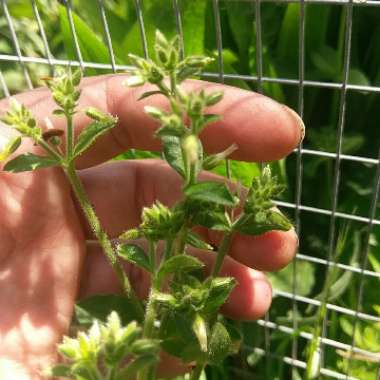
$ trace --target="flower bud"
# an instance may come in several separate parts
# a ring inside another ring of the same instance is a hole
[[[211,106],[216,104],[223,98],[224,92],[222,91],[217,91],[212,93],[208,95],[207,95],[205,100],[206,106]]]
[[[187,66],[197,68],[202,69],[212,62],[214,59],[209,57],[199,56],[191,56],[185,59],[185,63]]]
[[[189,163],[194,164],[198,161],[199,148],[199,144],[198,139],[195,135],[192,134],[184,138],[182,145],[183,150]]]
[[[160,47],[164,49],[168,49],[170,45],[169,44],[168,40],[166,38],[163,33],[158,30],[156,30],[155,39],[155,43],[156,47]]]
[[[137,87],[142,85],[145,84],[145,81],[143,77],[138,75],[135,75],[130,77],[124,81],[123,80],[123,85],[127,85],[129,87]]]
[[[163,111],[156,107],[150,106],[145,106],[144,109],[145,113],[146,113],[153,118],[159,120],[161,120],[162,117],[166,115],[165,114]]]

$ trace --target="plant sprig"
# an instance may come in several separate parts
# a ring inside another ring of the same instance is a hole
[[[218,365],[227,356],[236,351],[240,338],[239,333],[217,316],[219,310],[228,298],[237,282],[232,278],[220,277],[220,271],[235,233],[258,235],[271,230],[289,230],[292,223],[274,207],[273,199],[283,191],[267,165],[259,177],[254,179],[245,200],[239,198],[231,186],[219,181],[201,181],[201,172],[216,167],[238,148],[235,143],[219,154],[206,155],[199,134],[210,124],[219,121],[221,116],[206,112],[208,108],[223,100],[223,91],[186,91],[181,85],[186,79],[199,74],[213,59],[201,56],[180,58],[180,45],[178,36],[169,40],[157,30],[155,44],[155,60],[128,55],[136,70],[126,81],[127,86],[154,85],[156,89],[143,93],[140,99],[163,95],[169,102],[169,111],[149,104],[144,111],[158,123],[154,136],[162,141],[164,159],[182,179],[182,200],[170,208],[157,201],[152,205],[143,209],[140,225],[122,234],[120,239],[146,239],[148,250],[134,243],[120,243],[115,249],[104,231],[76,173],[75,162],[98,138],[115,126],[117,119],[94,108],[87,109],[86,114],[93,120],[75,139],[73,117],[78,111],[80,71],[59,71],[54,78],[45,78],[46,85],[50,88],[54,100],[58,107],[53,113],[66,119],[67,131],[43,131],[27,108],[14,101],[2,120],[18,131],[23,137],[30,138],[46,152],[45,157],[31,153],[25,153],[7,162],[3,170],[15,172],[58,166],[64,171],[98,240],[124,289],[125,295],[132,300],[137,315],[141,315],[141,307],[122,268],[120,260],[125,260],[140,267],[151,276],[151,286],[149,297],[145,305],[145,316],[140,327],[135,322],[123,329],[115,314],[111,314],[106,324],[95,323],[88,335],[81,333],[77,339],[66,338],[58,350],[71,362],[62,371],[75,378],[92,379],[103,378],[105,368],[109,370],[107,379],[115,380],[134,372],[139,380],[154,380],[159,350],[163,350],[187,362],[197,362],[191,379],[196,379],[207,364]],[[205,275],[203,263],[189,254],[189,246],[213,251],[192,229],[200,226],[221,232],[223,236],[217,251],[209,253],[215,256],[214,265],[209,275]],[[153,351],[137,353],[134,349],[136,343],[123,337],[131,330]],[[5,147],[4,157],[15,152],[21,143],[18,136]],[[130,352],[138,356],[121,370],[121,362]],[[160,256],[156,248],[164,241],[164,253]],[[120,353],[113,362],[109,355],[112,350]],[[145,365],[132,364],[141,362]]]

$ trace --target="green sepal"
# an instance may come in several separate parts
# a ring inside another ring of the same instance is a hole
[[[185,195],[190,199],[200,201],[209,202],[229,207],[233,207],[237,205],[239,201],[239,199],[233,195],[224,183],[218,182],[214,182],[204,181],[186,187],[184,191]]]
[[[177,305],[177,301],[174,296],[168,293],[159,292],[155,292],[154,295],[154,301],[162,305],[163,306],[168,308],[171,309],[175,308]]]
[[[194,247],[199,249],[212,251],[213,249],[213,247],[201,239],[198,234],[195,233],[190,231],[191,232],[188,232],[186,239],[186,243]]]
[[[162,137],[163,147],[163,154],[165,159],[170,166],[183,178],[185,178],[185,167],[182,155],[181,143],[179,137],[169,136]]]
[[[209,342],[208,351],[208,360],[210,363],[218,365],[230,354],[232,347],[232,341],[230,336],[225,326],[220,322],[216,322],[212,330]]]
[[[153,273],[153,262],[152,264],[142,248],[134,244],[122,244],[117,247],[118,256],[125,260],[146,270],[151,273]]]
[[[3,170],[6,171],[16,173],[29,171],[56,166],[60,165],[60,162],[52,158],[45,156],[39,156],[32,153],[26,153],[21,155],[20,155],[10,161],[4,166]]]
[[[237,283],[235,279],[230,277],[218,277],[212,279],[210,285],[210,289],[208,297],[203,310],[204,313],[210,314],[218,311],[218,310],[226,301]]]
[[[160,283],[166,275],[174,273],[181,272],[186,272],[199,269],[205,265],[201,261],[196,258],[192,256],[181,254],[182,255],[177,255],[170,258],[162,264],[157,274],[157,278]]]
[[[249,235],[260,235],[266,232],[274,230],[287,231],[291,229],[292,225],[286,216],[279,212],[274,210],[270,210],[268,211],[255,214],[251,214],[243,215],[239,220],[234,226],[235,230],[241,233]]]
[[[75,145],[73,153],[74,157],[76,157],[80,155],[92,145],[96,140],[98,138],[116,125],[117,119],[110,117],[109,116],[109,120],[105,121],[94,121],[89,124],[79,135]]]

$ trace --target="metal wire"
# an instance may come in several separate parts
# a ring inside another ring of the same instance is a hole
[[[380,278],[380,273],[367,269],[369,246],[369,237],[373,228],[380,224],[380,220],[376,218],[376,206],[378,201],[380,181],[380,157],[367,157],[342,154],[342,143],[345,123],[346,99],[348,92],[359,92],[373,94],[380,93],[380,86],[349,84],[350,55],[353,12],[356,7],[380,7],[380,1],[342,0],[235,0],[250,2],[255,11],[256,75],[228,74],[224,72],[222,29],[222,23],[218,0],[212,0],[212,11],[214,17],[218,72],[207,72],[202,77],[216,79],[222,83],[229,79],[239,79],[256,83],[258,92],[262,92],[264,83],[274,83],[298,87],[298,103],[297,110],[302,118],[304,110],[304,92],[306,87],[333,89],[340,91],[339,119],[337,125],[337,144],[335,152],[329,152],[304,148],[302,143],[293,151],[296,155],[296,178],[294,202],[275,202],[280,206],[294,211],[295,224],[297,232],[301,231],[301,213],[309,213],[330,218],[330,226],[327,258],[319,258],[298,252],[296,256],[298,260],[324,266],[326,271],[332,266],[358,275],[360,279],[357,295],[357,304],[355,309],[327,302],[327,310],[353,318],[353,332],[350,344],[327,338],[327,317],[320,339],[322,346],[344,351],[350,360],[356,353],[380,361],[379,354],[362,349],[356,345],[355,332],[360,321],[380,323],[380,317],[362,312],[365,278]],[[342,83],[311,80],[304,79],[305,63],[305,28],[306,22],[305,9],[308,4],[317,4],[340,5],[347,9],[345,29],[345,39],[343,78]],[[299,3],[298,78],[269,77],[263,75],[263,58],[261,4],[270,2],[287,4]],[[23,56],[9,9],[6,0],[0,0],[3,12],[10,32],[15,54],[0,54],[0,62],[13,62],[21,68],[28,88],[33,88],[28,69],[29,64],[38,63],[54,67],[58,65],[78,66],[83,69],[90,68],[115,72],[119,70],[132,71],[132,66],[118,64],[115,58],[109,26],[107,19],[104,0],[97,0],[103,29],[104,38],[109,54],[110,63],[90,62],[84,61],[73,17],[71,0],[61,0],[66,9],[76,60],[56,59],[52,55],[36,1],[30,0],[45,51],[45,57],[31,57]],[[377,167],[369,216],[357,215],[339,212],[337,208],[340,179],[340,167],[343,160]],[[312,334],[300,330],[296,317],[291,322],[291,327],[271,321],[269,312],[264,319],[257,322],[264,330],[264,348],[254,347],[243,347],[255,353],[279,360],[293,367],[304,369],[307,364],[297,358],[298,348],[298,339],[309,341],[313,338]],[[324,209],[301,203],[303,173],[302,164],[304,155],[334,161],[334,182],[332,190],[332,209]],[[367,225],[367,235],[363,249],[360,267],[334,261],[334,253],[336,230],[335,225],[338,219],[360,222]],[[291,300],[294,316],[298,309],[298,304],[312,305],[316,308],[320,307],[322,301],[297,294],[296,270],[298,262],[294,261],[293,284],[291,293],[274,289],[274,297]],[[278,355],[271,352],[271,333],[272,329],[293,336],[291,357]],[[144,22],[143,0],[134,0],[143,53],[148,58],[148,45]],[[182,57],[184,54],[182,20],[179,0],[172,0],[177,32],[180,36],[182,44]],[[346,373],[341,373],[324,367],[323,360],[321,364],[321,372],[323,376],[339,379],[355,379],[349,376],[350,366],[349,359]],[[0,69],[0,87],[6,97],[11,96],[6,81]],[[380,378],[379,370],[376,378]]]
[[[106,43],[108,50],[110,58],[113,73],[114,72],[116,72],[116,65],[114,51],[113,53],[112,41],[106,16],[106,14],[104,6],[104,0],[98,0],[99,10],[100,10],[101,18],[105,36]]]
[[[344,45],[343,79],[340,97],[339,115],[337,137],[337,143],[336,150],[337,156],[335,161],[334,174],[334,180],[332,194],[332,203],[330,223],[327,259],[328,262],[335,261],[335,244],[336,222],[336,216],[338,201],[338,192],[339,194],[341,160],[340,157],[342,149],[343,136],[345,123],[346,105],[347,85],[349,76],[351,49],[352,26],[353,12],[353,1],[351,0],[346,7],[346,15]],[[327,336],[327,326],[329,315],[328,309],[327,308],[322,325],[322,337]],[[321,353],[320,366],[323,367],[325,353],[324,352],[324,345],[322,345]],[[330,268],[327,264],[326,272],[326,276],[328,276],[330,272]]]
[[[21,58],[22,55],[19,42],[18,39],[14,26],[12,19],[9,12],[6,0],[1,0],[1,2],[3,10],[8,26],[11,36],[12,41],[17,55],[17,59],[20,64],[26,83],[28,88],[31,89],[33,88],[32,82],[29,74],[27,68]]]

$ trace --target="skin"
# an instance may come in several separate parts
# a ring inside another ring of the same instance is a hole
[[[96,293],[120,293],[117,281],[98,246],[87,242],[93,238],[74,199],[68,183],[60,169],[54,168],[27,173],[11,174],[0,171],[0,374],[2,379],[41,379],[40,370],[57,360],[56,346],[68,329],[76,300]],[[156,199],[170,205],[180,197],[180,178],[165,163],[155,160],[104,163],[114,156],[130,148],[160,150],[160,142],[152,137],[157,124],[144,114],[143,107],[148,103],[160,107],[167,107],[166,101],[161,95],[137,102],[138,96],[148,88],[127,89],[121,84],[125,77],[113,75],[83,79],[80,109],[92,105],[119,117],[118,125],[109,133],[99,139],[95,145],[78,160],[79,173],[103,226],[112,238],[117,237],[121,232],[138,224],[142,207],[151,204]],[[293,111],[264,96],[230,87],[198,81],[189,81],[186,85],[188,90],[205,86],[208,92],[221,88],[226,92],[223,101],[209,111],[223,115],[223,120],[212,125],[204,131],[202,137],[207,153],[218,152],[236,142],[238,149],[231,158],[248,161],[270,161],[286,156],[297,146],[303,135],[302,122]],[[256,320],[267,311],[271,302],[271,286],[262,271],[278,270],[288,264],[294,256],[298,242],[295,231],[270,232],[258,237],[234,236],[230,254],[222,269],[223,275],[234,276],[239,283],[222,311],[233,319]],[[43,127],[44,119],[48,115],[56,128],[64,128],[64,121],[52,115],[54,105],[47,89],[37,89],[17,96],[19,100],[29,107]],[[141,271],[126,264],[125,268],[137,293],[143,298],[150,284],[147,276]],[[164,358],[164,374],[173,373],[184,368],[171,358]],[[75,116],[76,134],[90,121],[82,112]],[[193,249],[192,253],[202,259],[208,267],[212,267],[212,257],[205,252]],[[202,234],[212,243],[218,244],[218,234],[203,230]],[[29,142],[24,142],[18,152],[27,151],[42,152]],[[0,115],[9,107],[8,101],[4,100],[0,102]]]

